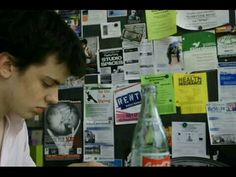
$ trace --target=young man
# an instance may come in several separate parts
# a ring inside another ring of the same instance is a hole
[[[86,72],[87,74],[96,73],[97,69],[96,56],[94,52],[92,50],[88,45],[88,43],[87,38],[86,40],[85,38],[81,40],[81,44],[83,49],[84,55],[85,53],[85,59],[86,57],[85,61],[87,66],[86,68]]]
[[[140,23],[141,19],[140,18],[137,14],[137,10],[132,10],[131,9],[130,14],[128,17],[128,23]]]
[[[0,11],[0,166],[36,166],[29,155],[28,134],[25,119],[31,118],[38,114],[42,113],[48,105],[58,103],[58,86],[70,75],[76,75],[83,76],[85,67],[83,50],[75,33],[66,24],[59,15],[52,11],[31,11],[14,10],[10,11]],[[94,162],[89,163],[75,164],[72,166],[98,166],[102,164]]]

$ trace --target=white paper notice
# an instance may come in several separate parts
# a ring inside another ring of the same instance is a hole
[[[236,102],[229,102],[225,103],[221,102],[209,102],[207,106],[207,114],[209,129],[211,144],[212,145],[235,145],[236,143],[236,128],[235,130],[236,124]]]
[[[127,41],[123,41],[122,44],[123,49],[124,65],[124,79],[127,80],[133,80],[140,79],[140,66],[139,62],[140,58],[139,48],[134,44],[131,44],[133,43]]]
[[[184,70],[190,72],[194,71],[209,70],[216,69],[218,64],[217,55],[216,45],[215,34],[214,30],[209,30],[211,31],[203,31],[188,33],[183,34],[182,42],[184,61]]]
[[[100,25],[101,31],[101,37],[102,39],[109,38],[121,37],[121,30],[120,21],[118,21],[114,22],[104,23]]]
[[[229,23],[229,10],[177,10],[177,18],[176,16],[177,21],[177,25],[182,28],[190,30],[199,30],[208,29],[216,27]]]
[[[235,96],[236,88],[236,68],[223,67],[218,69],[218,81],[219,99],[221,101],[235,101],[236,99],[236,94]]]
[[[203,157],[207,158],[206,151],[206,136],[205,123],[203,122],[172,122],[172,157],[189,156]]]
[[[92,160],[101,161],[109,161],[114,160],[114,128],[113,105],[113,91],[110,85],[105,85],[103,84],[98,86],[92,84],[88,84],[84,86],[84,118],[83,123],[84,149],[83,153],[84,157],[84,161],[94,161]]]
[[[105,10],[83,10],[81,11],[82,15],[81,14],[82,18],[82,26],[89,25],[94,25],[104,23],[108,22],[107,21],[107,11]]]
[[[140,58],[139,62],[140,66],[140,75],[144,75],[153,74],[155,73],[154,56],[153,51],[153,45],[152,41],[148,41],[147,39],[143,39],[140,44],[140,48],[139,46],[140,52]]]

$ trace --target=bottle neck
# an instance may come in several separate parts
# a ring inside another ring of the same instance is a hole
[[[156,93],[152,91],[153,92],[144,92],[142,95],[142,96],[141,113],[140,113],[142,116],[142,118],[149,119],[155,118],[159,115],[157,107],[157,102]]]

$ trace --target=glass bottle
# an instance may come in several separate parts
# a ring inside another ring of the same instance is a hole
[[[132,142],[131,157],[131,166],[146,166],[150,167],[163,166],[170,166],[170,156],[168,144],[166,136],[162,122],[158,112],[157,105],[157,98],[156,96],[157,90],[155,85],[150,84],[148,85],[142,85],[142,95],[141,110],[139,118],[137,123],[135,129]]]

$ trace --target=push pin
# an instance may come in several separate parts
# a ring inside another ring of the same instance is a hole
[[[202,30],[202,26],[199,26],[198,29],[199,30],[201,31]]]
[[[186,128],[187,127],[187,123],[185,122],[182,124],[183,128]]]

